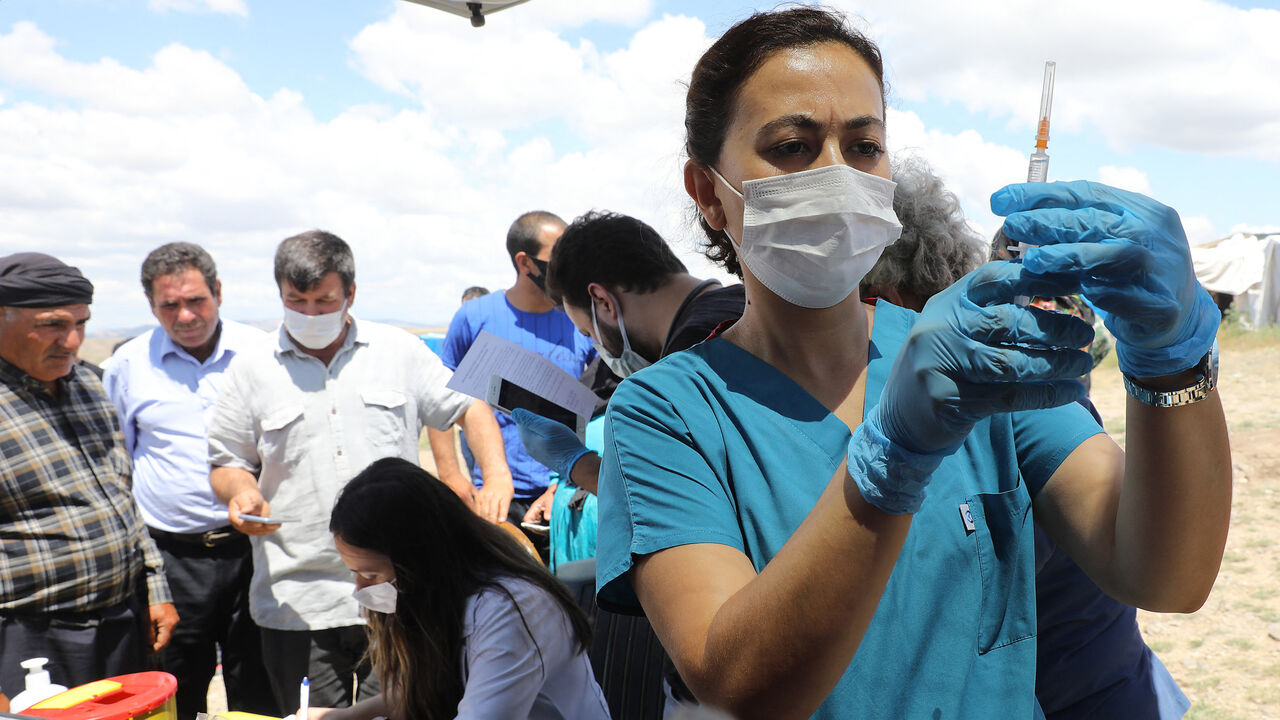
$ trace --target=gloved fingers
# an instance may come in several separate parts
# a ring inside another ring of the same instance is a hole
[[[955,284],[964,283],[964,298],[974,305],[987,306],[1013,302],[1017,296],[1040,297],[1055,297],[1079,292],[1079,279],[1073,275],[1060,275],[1028,272],[1020,262],[1006,261],[994,261],[981,266]],[[948,302],[945,298],[938,302]],[[944,294],[939,293],[935,298]]]
[[[1016,213],[1006,217],[1002,230],[1009,238],[1039,246],[1063,243],[1099,242],[1115,238],[1141,236],[1150,231],[1144,222],[1134,216],[1114,213],[1107,210],[1096,208],[1067,209],[1061,208],[1039,208]]]
[[[992,212],[998,215],[1007,216],[1017,212],[1038,208],[1097,208],[1120,214],[1127,208],[1143,208],[1159,204],[1145,196],[1098,183],[1083,181],[1044,183],[1018,183],[1005,186],[993,194],[990,201]]]
[[[550,425],[557,424],[553,421],[523,408],[517,408],[511,414],[512,419],[516,422],[522,432],[529,431],[539,435],[545,435]]]
[[[1030,382],[1026,381],[988,384],[974,383],[962,385],[960,389],[963,407],[975,420],[1001,413],[1057,407],[1073,402],[1085,395],[1084,385],[1076,378],[1061,378],[1059,379]]]
[[[1222,317],[1217,306],[1203,288],[1198,285],[1191,301],[1182,305],[1183,313],[1179,316],[1177,324],[1155,325],[1151,323],[1129,322],[1113,314],[1107,317],[1107,325],[1117,337],[1117,353],[1121,370],[1135,377],[1154,377],[1174,373],[1194,366],[1213,343]]]
[[[965,376],[965,381],[983,383],[1016,382],[1031,382],[1078,377],[1088,372],[1093,365],[1089,353],[1073,348],[1052,349],[1009,346],[981,347],[965,356],[962,372]]]
[[[1094,335],[1093,327],[1082,319],[1072,315],[1054,312],[1034,307],[1022,307],[1009,303],[971,309],[957,316],[962,324],[961,330],[967,337],[986,346],[1011,345],[1042,348],[1081,347],[1092,342]]]
[[[523,441],[525,437],[552,440],[559,440],[570,438],[576,441],[576,434],[564,424],[537,414],[522,408],[518,408],[512,412],[512,417],[516,422]]]
[[[1091,280],[1082,284],[1081,292],[1093,305],[1107,313],[1106,325],[1115,333],[1114,322],[1137,323],[1154,330],[1175,324],[1185,310],[1175,297],[1164,288],[1158,287],[1153,291],[1135,283],[1124,285],[1123,281],[1112,283]]]
[[[1137,274],[1151,272],[1155,265],[1153,252],[1138,244],[1114,239],[1107,239],[1100,242],[1047,245],[1029,250],[1023,259],[1023,267],[1030,273],[1058,276],[1081,276],[1095,278],[1122,278],[1131,283]]]

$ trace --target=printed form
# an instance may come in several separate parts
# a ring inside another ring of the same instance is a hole
[[[497,376],[522,387],[585,418],[590,418],[596,403],[596,396],[576,378],[561,369],[544,356],[486,331],[481,331],[455,371],[446,387],[485,401],[491,377]]]

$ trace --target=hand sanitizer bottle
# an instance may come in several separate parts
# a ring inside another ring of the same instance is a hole
[[[27,659],[19,664],[29,672],[25,677],[25,689],[12,698],[10,704],[11,712],[17,713],[42,701],[66,691],[67,687],[52,683],[49,672],[43,668],[48,661],[46,657]]]

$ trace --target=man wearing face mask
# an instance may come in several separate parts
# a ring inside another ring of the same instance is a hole
[[[227,505],[231,526],[252,537],[254,570],[250,588],[250,612],[261,629],[263,658],[274,693],[284,708],[292,707],[301,680],[309,677],[311,700],[317,706],[345,706],[379,692],[365,655],[367,644],[350,574],[334,550],[325,523],[334,500],[348,481],[376,459],[395,456],[416,463],[421,426],[445,430],[456,424],[464,428],[487,481],[510,488],[499,432],[488,406],[444,387],[451,374],[417,338],[397,328],[354,318],[350,312],[355,296],[353,255],[346,242],[327,232],[311,231],[283,240],[275,255],[275,275],[284,307],[284,320],[271,346],[238,354],[229,366],[209,430],[210,481],[217,497]],[[357,695],[352,694],[353,677],[359,681]]]
[[[515,284],[504,291],[491,293],[464,303],[451,320],[440,357],[448,368],[455,369],[482,330],[543,355],[574,377],[580,377],[596,352],[546,293],[547,264],[566,224],[560,217],[546,211],[532,211],[522,215],[513,222],[507,234],[507,251],[517,275]],[[494,412],[502,434],[514,487],[508,511],[488,519],[496,521],[508,517],[517,524],[526,518],[535,502],[550,508],[549,471],[524,450],[515,423],[503,413]],[[442,481],[459,473],[452,451],[451,438],[443,434],[429,433]],[[474,481],[478,487],[483,487],[486,479],[483,469],[478,467]],[[540,549],[545,547],[545,536],[531,536]]]
[[[701,342],[721,323],[741,317],[745,301],[742,284],[723,286],[718,280],[693,277],[654,228],[633,217],[609,212],[590,212],[568,226],[552,254],[549,266],[548,292],[583,335],[589,338],[615,377],[623,379],[669,354]],[[591,453],[583,463],[574,463],[587,450],[577,443],[577,458],[568,444],[569,437],[540,417],[518,412],[522,441],[533,456],[563,476],[572,467],[574,483],[594,494],[599,458]],[[592,389],[606,397],[612,390],[611,383],[595,382]],[[553,436],[567,443],[562,449],[547,440]]]

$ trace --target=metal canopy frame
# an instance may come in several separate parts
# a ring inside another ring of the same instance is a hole
[[[528,0],[481,0],[472,2],[465,0],[405,0],[410,2],[440,10],[462,17],[469,18],[473,27],[482,27],[485,23],[485,16],[489,14],[528,2]]]

